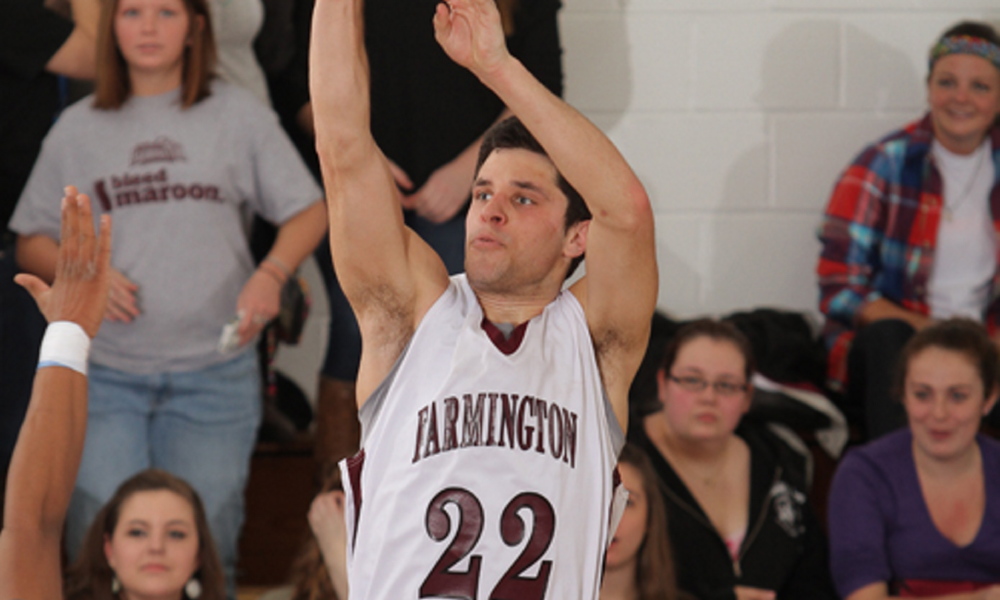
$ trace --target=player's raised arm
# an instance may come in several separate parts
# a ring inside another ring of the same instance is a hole
[[[580,193],[594,217],[588,228],[586,252],[586,277],[572,288],[583,305],[598,352],[605,384],[622,424],[627,413],[627,391],[645,349],[658,288],[652,209],[643,186],[610,140],[584,116],[550,92],[529,73],[519,61],[508,53],[494,0],[451,0],[438,6],[434,21],[437,39],[452,59],[474,73],[484,84],[491,88],[539,141],[563,177]]]
[[[32,295],[50,324],[45,335],[28,410],[17,441],[9,469],[2,529],[0,533],[0,599],[46,600],[62,598],[60,559],[63,524],[82,454],[87,418],[87,382],[85,374],[89,342],[96,334],[104,314],[108,294],[110,249],[110,220],[103,216],[99,235],[95,235],[89,200],[70,187],[63,201],[61,241],[54,282],[51,288],[35,276],[23,274],[16,278]]]
[[[327,195],[331,250],[339,281],[357,317],[364,342],[358,378],[357,396],[362,403],[387,373],[409,339],[419,319],[447,286],[447,273],[441,261],[425,243],[404,226],[398,192],[387,163],[370,133],[369,75],[364,45],[363,0],[316,0],[310,56],[310,83],[318,151]]]

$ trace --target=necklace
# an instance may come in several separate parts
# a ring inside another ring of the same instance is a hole
[[[976,152],[977,156],[975,164],[968,176],[961,194],[954,196],[948,195],[945,202],[942,203],[942,212],[944,217],[947,222],[952,222],[959,207],[967,201],[973,188],[978,180],[983,167],[986,162],[986,158],[992,154],[989,150],[988,143],[978,146]],[[954,160],[949,166],[950,170],[954,173]],[[950,203],[946,201],[950,199]]]

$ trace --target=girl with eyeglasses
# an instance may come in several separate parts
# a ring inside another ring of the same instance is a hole
[[[699,320],[682,327],[668,345],[656,381],[662,409],[645,417],[634,433],[639,446],[646,450],[659,477],[659,489],[667,507],[669,536],[674,548],[679,588],[700,598],[751,600],[836,598],[827,567],[826,541],[807,499],[804,471],[793,451],[768,430],[740,422],[750,406],[754,363],[749,342],[733,325],[710,320]]]

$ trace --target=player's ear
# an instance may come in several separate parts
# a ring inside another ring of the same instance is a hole
[[[570,258],[575,258],[583,255],[586,249],[587,238],[589,230],[589,225],[591,221],[589,219],[573,224],[568,228],[564,246],[564,254]]]

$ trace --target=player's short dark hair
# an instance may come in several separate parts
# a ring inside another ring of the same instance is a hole
[[[509,117],[489,129],[485,135],[479,151],[475,172],[477,177],[481,166],[494,151],[500,149],[524,149],[548,157],[543,147],[517,117]],[[582,197],[557,169],[557,185],[568,201],[564,224],[566,231],[574,224],[592,219],[591,213]],[[582,255],[572,260],[567,276],[571,275],[583,259]]]

